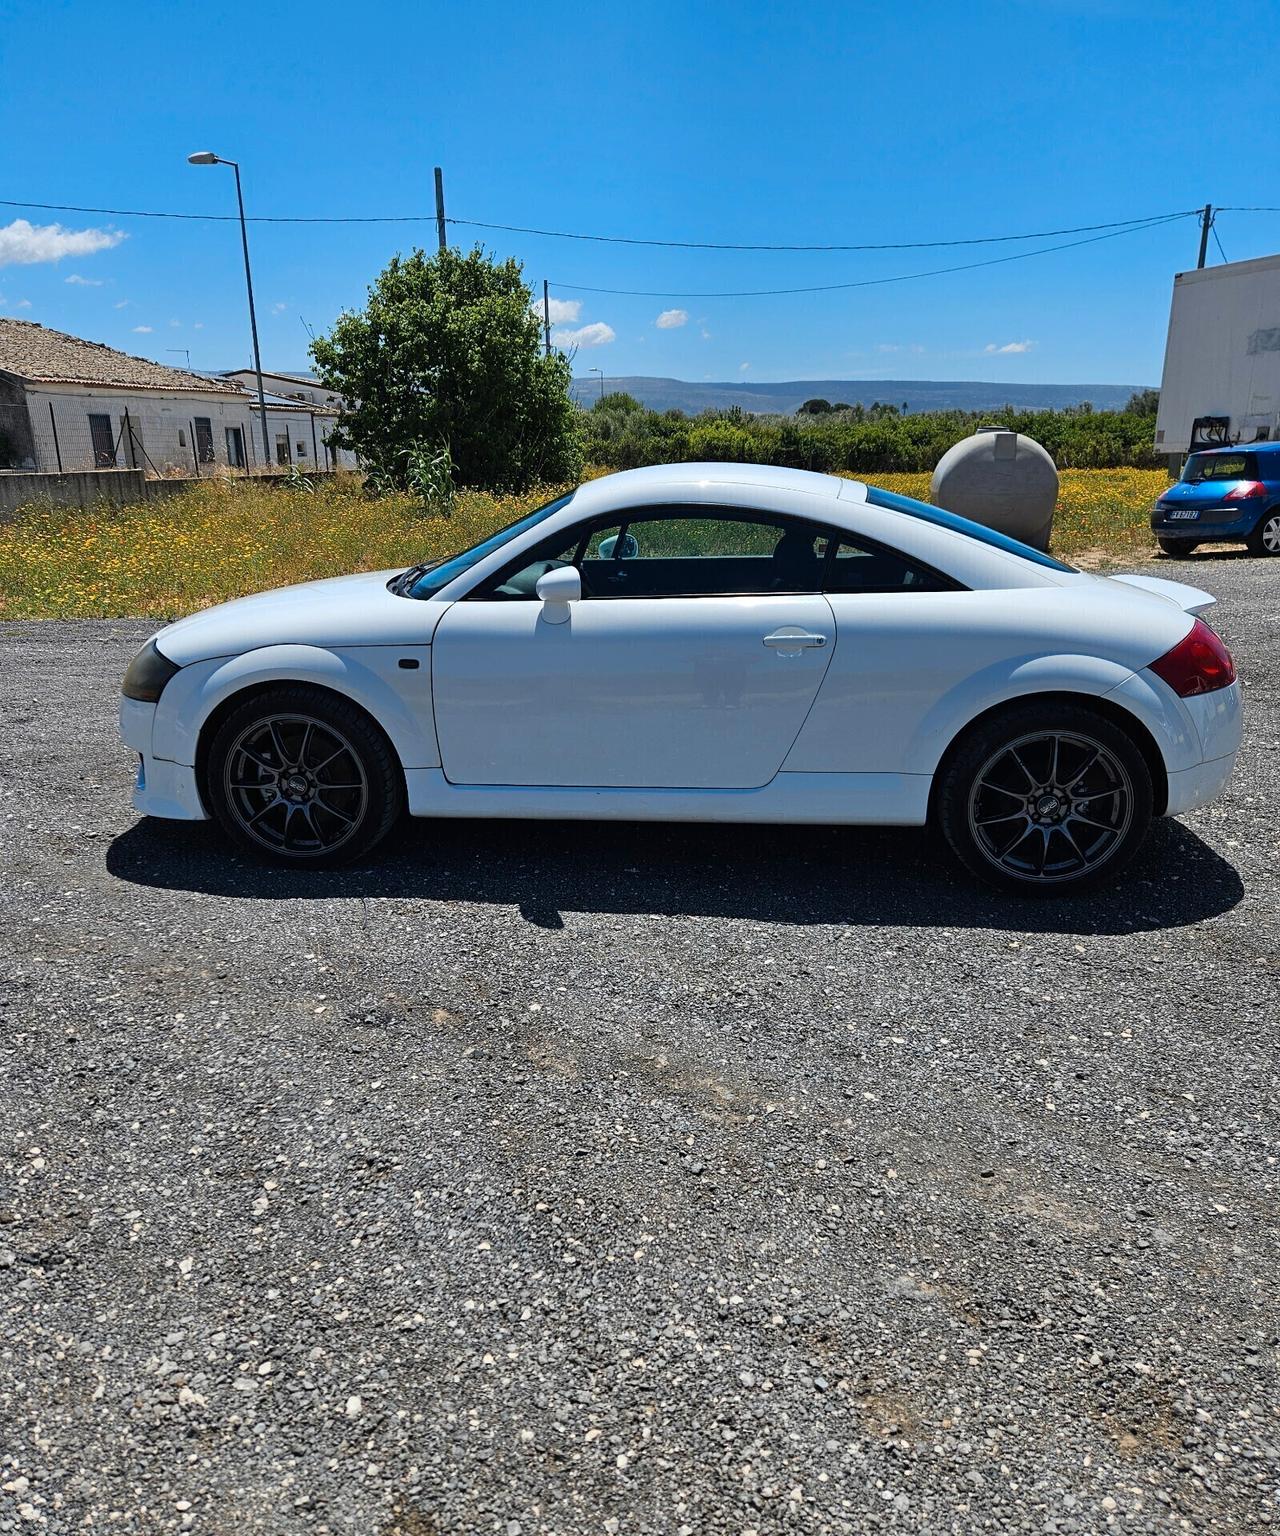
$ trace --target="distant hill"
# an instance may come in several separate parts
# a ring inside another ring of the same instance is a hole
[[[605,377],[605,392],[626,392],[654,410],[676,409],[692,415],[707,409],[723,410],[737,405],[747,412],[791,414],[810,397],[868,406],[876,401],[908,406],[909,413],[949,410],[977,412],[997,410],[1006,405],[1023,410],[1060,409],[1087,401],[1100,410],[1122,409],[1134,391],[1147,386],[1106,384],[1026,384],[973,381],[890,380],[802,380],[771,383],[721,382],[690,382],[664,377]],[[570,390],[577,402],[589,406],[601,394],[598,378],[574,379]]]

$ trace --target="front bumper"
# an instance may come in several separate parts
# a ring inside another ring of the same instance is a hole
[[[132,801],[134,808],[144,815],[176,820],[207,820],[208,816],[201,801],[194,768],[156,757],[152,749],[153,730],[157,706],[152,703],[122,697],[120,708],[120,731],[125,744],[138,755],[138,771]]]

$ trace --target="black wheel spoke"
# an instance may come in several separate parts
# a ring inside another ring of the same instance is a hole
[[[1023,793],[1011,790],[989,780],[982,780],[979,787],[983,789],[989,789],[1013,799],[1021,801],[1026,798]]]

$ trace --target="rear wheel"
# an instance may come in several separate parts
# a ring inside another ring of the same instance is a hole
[[[1153,795],[1150,774],[1140,750],[1121,728],[1082,704],[1028,701],[983,721],[966,737],[944,771],[937,802],[938,820],[952,849],[969,870],[990,883],[1032,894],[1058,894],[1087,888],[1117,873],[1139,848],[1152,820]]]
[[[1162,552],[1167,555],[1176,558],[1188,556],[1198,547],[1198,541],[1192,539],[1172,537],[1173,538],[1158,537],[1157,542]]]
[[[1250,552],[1255,555],[1280,555],[1280,509],[1274,509],[1265,513],[1246,541]]]
[[[404,805],[403,777],[386,737],[361,709],[348,701],[306,685],[285,685],[258,694],[226,717],[211,746],[206,779],[210,807],[217,821],[239,847],[257,857],[288,865],[321,868],[345,864],[372,850],[387,834]]]

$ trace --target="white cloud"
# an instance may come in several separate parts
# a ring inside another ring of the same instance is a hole
[[[744,362],[739,365],[739,371],[744,372],[750,369],[751,365],[749,362]]]
[[[1029,339],[1021,341],[1013,341],[1003,345],[992,343],[987,344],[984,350],[986,354],[1001,355],[1022,354],[1028,352],[1034,347],[1035,343]]]
[[[0,266],[56,262],[68,256],[83,256],[113,248],[126,238],[124,232],[101,229],[69,230],[57,223],[37,227],[24,219],[17,219],[0,229]]]
[[[192,329],[200,330],[204,328],[204,322],[195,322]]]
[[[549,298],[547,307],[551,324],[570,324],[578,321],[583,301]],[[535,301],[531,307],[540,319],[543,315],[543,307],[541,301]]]
[[[133,302],[126,299],[123,299],[114,303],[113,307],[118,310],[129,306]]]
[[[878,345],[877,350],[882,353],[894,353],[902,350],[899,344],[886,344],[882,343]]]
[[[169,328],[181,328],[182,321],[175,319],[171,319],[169,322]]]
[[[94,287],[103,286],[103,280],[86,278],[78,274],[72,274],[63,280],[66,284],[80,286],[92,286]]]
[[[678,328],[684,326],[689,320],[688,312],[680,308],[673,308],[661,312],[656,319],[655,324],[657,328],[662,329]]]
[[[29,310],[32,306],[30,300],[24,298],[16,303],[14,307],[20,310]]]
[[[553,332],[552,340],[558,347],[592,347],[606,344],[615,340],[615,331],[607,323],[596,321],[575,330],[562,330]]]
[[[712,333],[704,326],[701,330],[701,338],[705,341],[712,339]]]
[[[287,303],[281,301],[272,304],[271,313],[277,315],[286,311],[288,307]]]
[[[138,325],[133,328],[134,333],[139,334],[151,334],[154,328],[148,325]]]

